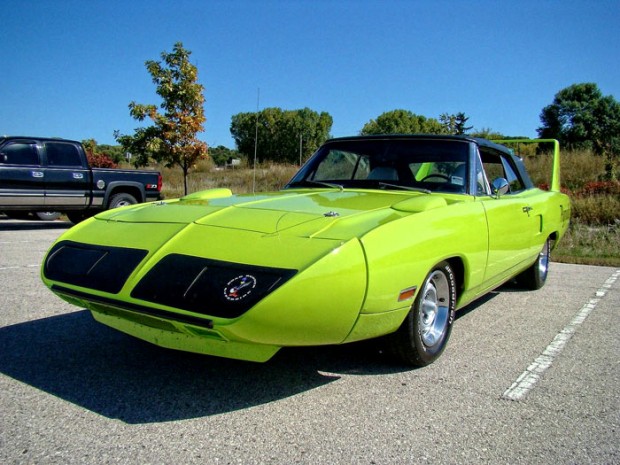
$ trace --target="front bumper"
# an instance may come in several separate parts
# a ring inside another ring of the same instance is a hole
[[[222,260],[224,254],[209,253],[220,243],[218,235],[227,232],[221,229],[190,225],[158,246],[142,242],[145,253],[135,253],[139,240],[118,235],[112,224],[105,245],[83,243],[78,239],[91,237],[87,228],[62,238],[53,247],[43,264],[43,280],[56,294],[73,304],[91,311],[96,320],[123,332],[163,347],[244,360],[266,361],[281,347],[335,344],[345,341],[357,321],[364,301],[367,284],[366,264],[361,244],[356,239],[345,243],[320,239],[267,236],[257,233],[227,231],[228,243],[238,256],[244,252],[243,247],[252,247],[246,254],[256,256],[262,250],[266,258],[254,265]],[[235,301],[234,287],[247,275],[261,282],[246,296],[247,288],[240,290],[241,301]],[[318,254],[323,248],[323,254],[303,267],[299,254],[293,256],[289,251],[298,248]],[[73,271],[66,269],[70,258],[74,259],[76,250],[83,251],[88,259]],[[133,261],[119,259],[120,244],[127,246]],[[123,284],[115,277],[111,283],[100,284],[99,277],[123,275]],[[69,254],[64,258],[61,253],[63,241],[69,245]],[[284,243],[287,251],[276,256],[273,251]],[[207,279],[211,269],[217,279],[211,282]],[[290,262],[298,268],[286,268],[281,265]],[[221,305],[227,292],[227,306]],[[123,228],[123,232],[133,232],[128,228]]]

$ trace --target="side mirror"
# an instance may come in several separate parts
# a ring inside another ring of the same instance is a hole
[[[495,179],[492,183],[492,192],[498,199],[502,195],[504,195],[509,192],[510,188],[508,181],[504,178],[500,177]]]

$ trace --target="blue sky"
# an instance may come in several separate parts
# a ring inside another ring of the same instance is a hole
[[[131,102],[160,104],[143,62],[160,59],[161,51],[170,51],[177,40],[192,52],[191,61],[199,67],[199,82],[205,86],[207,124],[200,138],[212,146],[235,147],[229,130],[232,114],[257,110],[257,89],[261,89],[259,108],[278,107],[289,110],[307,107],[333,116],[332,136],[356,135],[365,123],[386,111],[402,108],[424,116],[438,118],[440,114],[464,112],[475,129],[487,128],[509,135],[535,137],[541,111],[560,89],[579,82],[595,82],[604,94],[620,99],[620,0],[509,0],[313,1],[229,1],[3,0],[0,33],[0,134],[54,136],[80,140],[94,137],[101,144],[115,144],[113,130],[128,134],[141,124],[130,118],[127,105]]]

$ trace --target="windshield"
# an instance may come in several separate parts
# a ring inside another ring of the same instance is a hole
[[[361,188],[384,189],[409,189],[427,191],[465,193],[467,182],[469,145],[467,141],[432,139],[359,139],[357,140],[339,140],[326,143],[288,184],[286,188],[311,187]]]

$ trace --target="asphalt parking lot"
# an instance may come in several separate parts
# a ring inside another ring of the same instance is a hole
[[[552,263],[549,279],[543,290],[527,293],[506,285],[460,312],[446,351],[434,365],[418,370],[393,364],[374,342],[334,347],[285,349],[264,365],[163,350],[95,323],[88,312],[64,303],[45,288],[38,275],[43,253],[70,224],[16,221],[0,218],[0,464],[159,464],[182,463],[221,464],[458,464],[462,463],[535,464],[620,464],[620,269]]]

